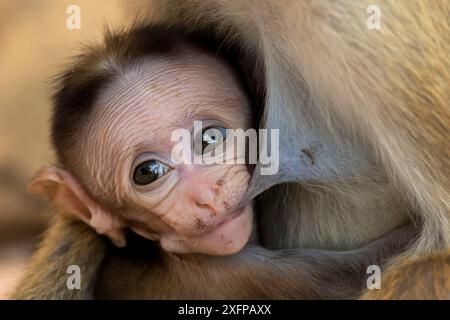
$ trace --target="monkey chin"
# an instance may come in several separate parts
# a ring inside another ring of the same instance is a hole
[[[199,253],[218,256],[223,255],[231,255],[240,251],[247,243],[250,237],[252,230],[253,211],[251,205],[247,205],[241,209],[235,214],[233,218],[222,223],[208,233],[201,235],[188,237],[175,235],[163,235],[160,240],[161,245],[164,250],[170,253],[182,254],[195,253]]]

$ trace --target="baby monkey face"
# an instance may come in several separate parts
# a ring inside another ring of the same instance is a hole
[[[53,203],[67,213],[71,213],[94,228],[98,233],[107,235],[117,246],[126,246],[125,229],[130,228],[142,236],[159,241],[166,251],[176,253],[204,253],[214,255],[224,255],[236,253],[248,242],[252,228],[252,205],[248,204],[242,207],[240,203],[246,191],[250,177],[245,163],[229,161],[242,156],[242,150],[235,151],[230,143],[227,129],[247,129],[251,127],[252,117],[248,99],[234,70],[224,61],[200,50],[187,46],[178,53],[165,56],[148,57],[132,63],[101,91],[95,102],[93,111],[77,138],[79,143],[67,152],[70,158],[63,168],[52,166],[42,168],[29,185],[29,191],[47,195]],[[225,163],[198,163],[192,155],[200,156],[209,150],[215,150],[221,145],[223,150],[209,160],[224,154]],[[180,130],[194,135],[180,141],[173,139]],[[203,129],[196,130],[197,121],[202,123]],[[109,68],[107,62],[100,67]]]
[[[126,214],[131,228],[136,232],[149,239],[159,240],[166,251],[180,253],[199,252],[218,255],[229,254],[239,251],[246,243],[250,235],[252,223],[252,210],[251,203],[243,207],[238,207],[247,187],[250,176],[245,165],[203,165],[184,164],[172,165],[152,158],[148,160],[139,159],[136,166],[132,171],[131,183],[136,191],[132,206]]]
[[[251,203],[243,207],[238,206],[246,191],[250,177],[247,165],[230,161],[237,157],[238,152],[229,148],[227,129],[248,129],[251,125],[251,113],[249,103],[237,77],[230,66],[216,58],[198,50],[188,48],[181,58],[157,58],[141,62],[129,70],[100,96],[98,110],[84,139],[86,143],[86,170],[94,182],[98,194],[112,194],[110,201],[120,203],[122,223],[144,237],[159,241],[166,251],[177,253],[199,252],[216,255],[232,254],[242,249],[251,235],[253,213]],[[197,163],[193,158],[219,146],[224,146],[226,163],[213,164]],[[174,140],[174,133],[181,129],[192,134],[190,139],[182,141]],[[200,120],[203,129],[196,131],[194,124]],[[189,150],[179,148],[188,144]],[[223,140],[216,138],[220,132]]]

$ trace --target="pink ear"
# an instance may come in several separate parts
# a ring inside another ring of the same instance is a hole
[[[62,169],[52,166],[41,168],[28,185],[27,190],[28,192],[46,195],[52,202],[57,207],[68,213],[72,214],[91,226],[99,233],[107,235],[113,242],[117,246],[122,247],[126,245],[124,233],[125,223],[119,216],[103,208],[91,198],[82,185],[68,172]]]

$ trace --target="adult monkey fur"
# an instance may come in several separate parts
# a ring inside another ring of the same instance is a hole
[[[302,212],[297,215],[268,214],[280,223],[280,217],[288,216],[295,231],[281,228],[267,230],[273,223],[260,224],[263,244],[275,247],[287,244],[343,248],[368,240],[378,233],[382,233],[404,219],[420,220],[421,235],[405,256],[395,262],[383,277],[383,289],[366,293],[363,298],[448,298],[450,291],[450,171],[450,148],[449,67],[450,5],[445,1],[376,1],[382,16],[380,31],[366,28],[367,8],[374,3],[369,1],[212,1],[194,1],[155,1],[152,6],[143,0],[141,9],[147,8],[152,19],[181,22],[195,29],[210,28],[227,42],[237,42],[246,50],[257,55],[265,71],[266,99],[264,125],[270,128],[283,128],[281,140],[290,147],[280,151],[303,152],[317,170],[308,170],[298,162],[290,162],[298,153],[281,154],[281,173],[277,181],[325,181],[328,188],[344,177],[363,178],[370,162],[362,159],[365,152],[371,160],[376,159],[376,169],[368,168],[376,181],[384,181],[376,176],[380,169],[387,185],[358,181],[367,187],[379,189],[357,194],[350,180],[337,184],[345,193],[325,188],[288,184],[292,189],[288,212]],[[370,204],[383,188],[394,194],[391,202],[386,194],[380,200],[386,207],[370,210]],[[333,155],[333,145],[338,145],[350,159],[351,167],[339,163]],[[254,194],[259,192],[274,181],[256,175]],[[370,227],[357,217],[371,218]],[[340,210],[347,203],[353,208]],[[295,225],[293,216],[301,220]],[[320,139],[319,145],[310,145]],[[285,125],[291,118],[293,123]]]
[[[444,1],[426,2],[414,1],[378,2],[382,15],[382,30],[367,30],[366,25],[368,2],[281,1],[209,1],[163,1],[150,3],[143,0],[141,9],[151,9],[155,14],[151,19],[161,21],[178,21],[190,28],[210,30],[226,43],[240,46],[245,54],[255,56],[256,65],[265,71],[266,102],[262,125],[269,128],[281,128],[281,153],[289,149],[299,153],[281,154],[281,172],[275,181],[256,176],[249,198],[276,182],[297,180],[302,184],[289,184],[282,187],[290,190],[287,204],[275,215],[268,209],[266,214],[277,219],[278,230],[265,230],[274,224],[266,217],[261,217],[260,232],[262,243],[269,247],[314,247],[348,249],[369,241],[404,223],[409,219],[420,221],[421,235],[406,255],[396,260],[383,276],[382,289],[366,293],[363,298],[447,298],[450,291],[449,245],[450,241],[449,176],[448,172],[450,153],[448,146],[449,126],[448,90],[450,61],[446,54],[449,50],[449,20],[450,6]],[[125,262],[116,256],[110,258],[118,264]],[[268,198],[279,207],[284,201]],[[289,162],[297,156],[305,161]],[[100,286],[108,285],[100,276]],[[119,289],[126,284],[113,284]],[[141,277],[142,288],[146,284]],[[103,273],[108,274],[107,266]]]

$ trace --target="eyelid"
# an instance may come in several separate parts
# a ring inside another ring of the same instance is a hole
[[[139,155],[133,160],[131,168],[131,171],[134,172],[134,171],[138,165],[145,161],[152,160],[156,160],[165,164],[169,166],[170,167],[174,168],[174,164],[168,159],[158,154],[149,152],[144,152]]]
[[[134,185],[135,190],[144,196],[148,199],[152,199],[151,202],[151,207],[157,206],[173,189],[179,180],[178,172],[175,170],[171,170],[159,179],[148,185],[144,186],[138,186]]]
[[[218,126],[226,128],[231,128],[231,126],[223,121],[218,119],[210,118],[206,118],[208,119],[203,119],[198,121],[202,121],[202,129],[206,129],[206,128],[214,126]]]

